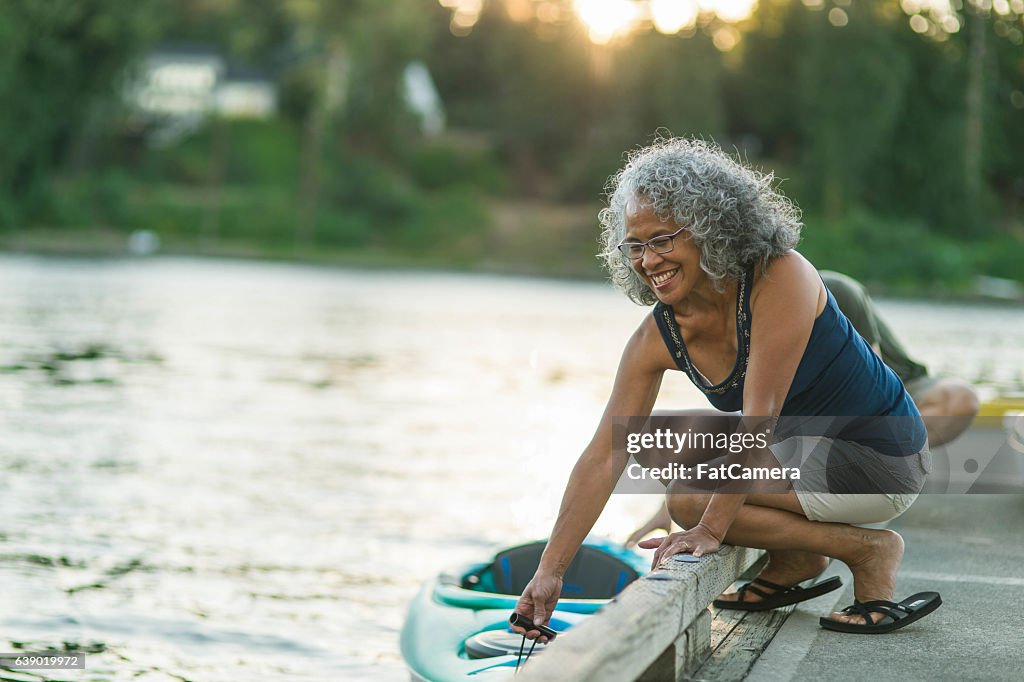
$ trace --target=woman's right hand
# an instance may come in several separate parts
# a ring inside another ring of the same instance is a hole
[[[562,587],[562,579],[553,575],[536,573],[524,590],[515,607],[514,611],[530,619],[535,625],[546,625],[549,621],[557,603]],[[527,630],[518,626],[513,626],[512,630],[519,634],[525,634],[530,640],[539,637],[541,642],[546,642],[548,637],[540,636],[539,630]]]

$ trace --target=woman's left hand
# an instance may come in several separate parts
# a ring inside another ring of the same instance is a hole
[[[670,534],[666,537],[649,539],[640,542],[637,546],[647,549],[656,549],[652,562],[652,571],[668,557],[682,553],[690,553],[697,557],[717,552],[722,543],[709,531],[704,527],[699,525],[694,528]]]

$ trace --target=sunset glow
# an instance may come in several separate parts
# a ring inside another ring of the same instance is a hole
[[[749,18],[757,4],[757,0],[575,0],[574,8],[580,19],[588,29],[592,41],[599,44],[605,44],[616,38],[627,34],[640,24],[647,23],[663,34],[674,34],[694,26],[702,14],[708,17],[715,16],[723,22],[734,23]]]
[[[685,28],[694,26],[699,15],[699,8],[696,0],[650,0],[650,9],[651,19],[656,30],[664,34],[674,34]]]
[[[741,21],[751,16],[757,4],[757,0],[701,0],[700,5],[703,10],[713,13],[723,21],[732,23]]]
[[[574,6],[578,16],[588,29],[590,38],[596,44],[606,44],[616,37],[628,33],[639,17],[639,5],[631,0],[575,0]]]
[[[758,0],[572,0],[571,10],[586,29],[590,39],[594,44],[604,45],[635,32],[653,29],[663,34],[670,35],[693,29],[699,22],[702,26],[717,21],[715,44],[721,46],[735,44],[736,31],[720,25],[740,22],[750,17],[757,6]],[[566,19],[565,5],[551,0],[489,0],[501,4],[510,20],[521,23],[535,19],[543,23],[560,23]],[[451,11],[451,31],[456,35],[467,35],[479,20],[485,0],[438,0],[439,4]],[[901,0],[905,4],[941,2],[946,0]],[[1024,2],[1024,0],[998,0],[1004,2]],[[802,0],[806,4],[823,0]]]

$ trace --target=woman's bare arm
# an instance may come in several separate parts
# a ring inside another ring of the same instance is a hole
[[[745,379],[743,401],[743,428],[751,432],[771,430],[781,411],[800,362],[806,349],[814,322],[824,305],[826,296],[821,280],[813,266],[795,251],[772,260],[751,295],[752,326],[750,351]],[[745,500],[746,494],[712,495],[700,524],[721,542]]]
[[[615,483],[625,467],[626,459],[612,457],[612,421],[614,417],[645,416],[652,412],[665,368],[659,357],[667,353],[652,318],[648,317],[632,336],[623,352],[611,395],[594,437],[579,458],[570,476],[554,528],[540,564],[540,571],[561,576],[605,506]]]
[[[561,585],[561,578],[607,503],[613,488],[626,464],[626,457],[612,457],[612,421],[614,417],[645,416],[650,414],[656,400],[664,371],[671,361],[652,317],[648,316],[629,340],[622,355],[611,395],[594,436],[579,458],[569,478],[554,527],[534,578],[525,590],[515,611],[532,618],[537,625],[546,622],[554,608]]]

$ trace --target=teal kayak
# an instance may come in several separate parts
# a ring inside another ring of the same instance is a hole
[[[412,602],[401,633],[401,652],[413,680],[432,682],[471,679],[484,681],[510,678],[517,663],[522,637],[512,632],[507,621],[523,589],[535,571],[546,542],[536,542],[504,549],[488,561],[469,565],[443,574],[427,582]],[[588,538],[565,574],[560,600],[549,622],[551,629],[564,632],[594,613],[649,568],[650,558],[610,541]],[[546,645],[537,643],[532,656],[541,654]]]

